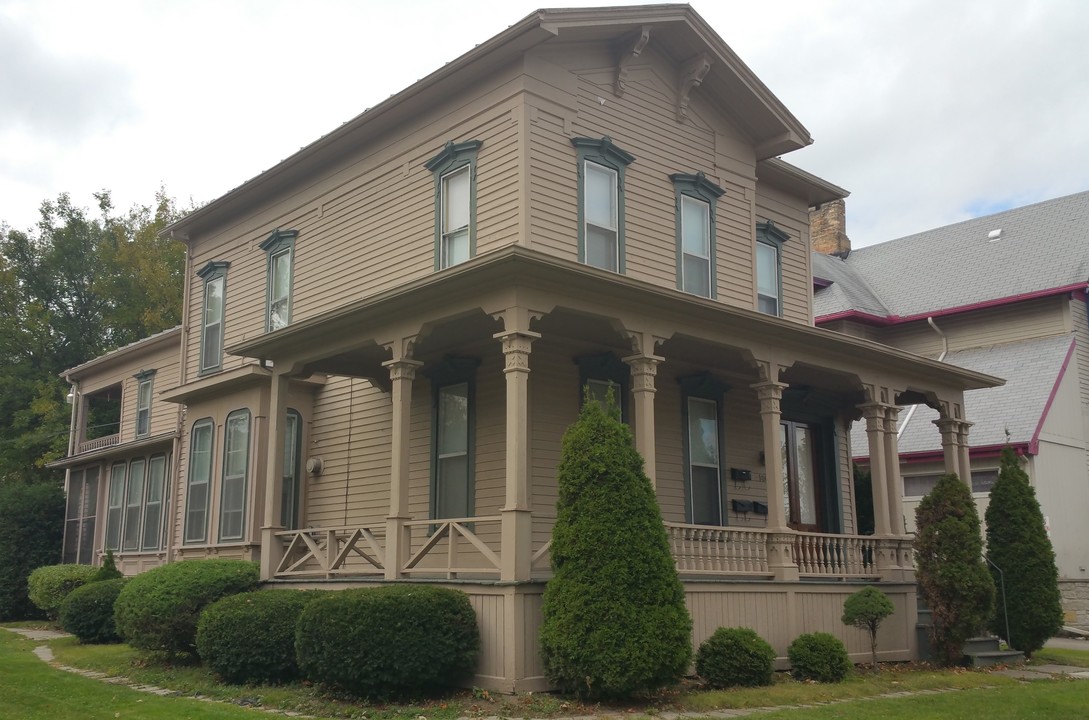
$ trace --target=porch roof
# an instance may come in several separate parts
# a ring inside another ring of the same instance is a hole
[[[746,346],[763,348],[771,355],[785,353],[842,369],[860,369],[901,376],[913,381],[924,379],[947,388],[961,391],[1003,385],[1003,379],[926,358],[867,340],[732,306],[515,245],[478,256],[461,264],[227,347],[228,353],[277,362],[316,356],[327,357],[351,348],[388,342],[397,338],[377,337],[366,328],[389,327],[394,319],[429,321],[441,318],[446,309],[471,304],[486,293],[527,290],[549,299],[556,308],[569,305],[635,307],[670,333],[737,337]]]

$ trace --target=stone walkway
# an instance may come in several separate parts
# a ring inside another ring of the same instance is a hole
[[[706,712],[660,712],[655,717],[665,720],[707,719],[712,720],[750,716],[781,710],[791,710],[892,698],[931,695],[962,691],[956,688],[931,690],[905,691],[862,698],[851,698],[810,705],[798,705],[737,709],[725,709]],[[112,684],[121,685],[140,691],[162,696],[181,696],[180,692],[149,685],[141,685],[123,677],[116,677],[97,672],[57,664],[50,646],[42,645],[33,649],[34,654],[42,660],[61,670]],[[1041,665],[1039,666],[1012,668],[994,672],[997,674],[1023,681],[1028,681],[1062,677],[1089,679],[1089,670],[1080,667],[1061,665]],[[68,633],[46,630],[38,630],[19,628],[3,628],[33,640],[48,640],[69,637]],[[624,720],[629,716],[618,714],[565,717],[561,720]],[[254,709],[278,715],[296,718],[307,718],[311,717],[299,713],[268,708],[249,706]],[[1080,643],[1074,649],[1089,649],[1089,643],[1078,640],[1057,642],[1053,640],[1047,643],[1048,647],[1068,647],[1065,642]],[[523,718],[503,718],[494,716],[482,718],[459,718],[459,720],[527,720]],[[207,702],[224,702],[202,697],[192,697]]]

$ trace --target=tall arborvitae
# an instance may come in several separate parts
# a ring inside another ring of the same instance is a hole
[[[994,607],[994,584],[982,558],[982,541],[980,521],[969,487],[954,474],[942,476],[931,492],[925,496],[916,511],[916,527],[915,552],[918,583],[924,599],[932,614],[931,640],[937,657],[952,665],[963,661],[963,642],[985,628]]]
[[[1029,657],[1060,629],[1063,618],[1054,551],[1046,532],[1043,516],[1035,492],[1014,451],[1007,446],[1002,452],[999,476],[992,489],[986,515],[988,557],[1001,571],[990,568],[997,587],[1004,578],[1005,604],[1002,593],[998,594],[996,611],[991,624],[992,631],[1006,639],[1012,648],[1023,651]]]
[[[592,400],[585,401],[578,421],[565,432],[559,472],[559,497],[551,551],[553,574],[544,596],[541,652],[547,677],[558,689],[588,697],[618,698],[673,683],[687,671],[691,657],[691,623],[653,488],[643,469],[643,460],[633,447],[630,429]]]

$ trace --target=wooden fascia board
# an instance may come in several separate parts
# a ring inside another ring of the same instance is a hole
[[[159,393],[159,399],[166,402],[183,403],[215,393],[221,393],[229,389],[234,390],[252,384],[258,384],[271,378],[272,370],[253,364],[246,364],[241,367],[205,376],[183,385],[168,389]]]
[[[69,382],[80,380],[93,373],[105,370],[115,365],[124,363],[157,350],[169,342],[175,342],[180,352],[180,341],[181,327],[179,326],[144,339],[94,358],[82,364],[64,371],[59,376]]]
[[[114,445],[83,453],[59,459],[46,464],[47,469],[62,469],[79,465],[132,454],[153,449],[168,449],[175,438],[175,433],[171,432],[137,440],[126,443]]]
[[[850,195],[848,191],[819,177],[777,158],[769,158],[757,162],[756,174],[759,181],[795,194],[799,193],[805,197],[808,203],[812,207],[837,199],[844,199]]]

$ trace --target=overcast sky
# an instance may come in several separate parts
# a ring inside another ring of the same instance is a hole
[[[0,0],[0,220],[20,230],[34,226],[41,201],[68,191],[78,204],[93,207],[92,191],[110,189],[117,207],[150,202],[159,185],[183,203],[210,201],[526,16],[543,3],[521,0],[275,1]],[[1089,189],[1089,3],[1082,0],[694,0],[694,7],[813,134],[815,144],[784,159],[848,189],[848,233],[857,247],[1027,203]],[[556,6],[621,4],[562,0]]]

